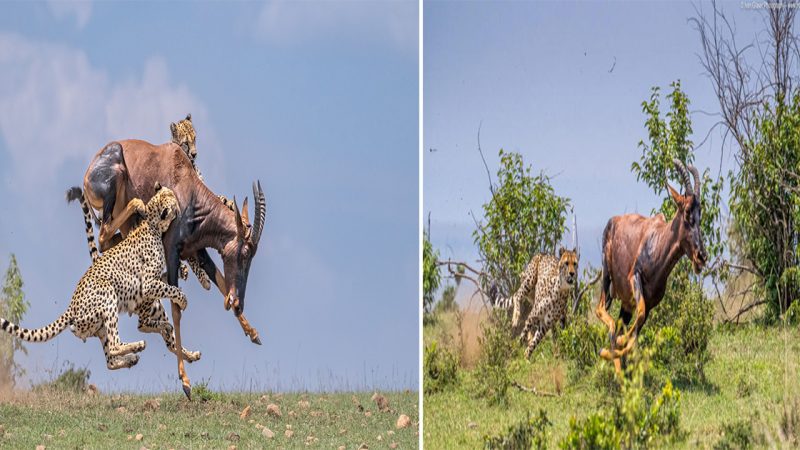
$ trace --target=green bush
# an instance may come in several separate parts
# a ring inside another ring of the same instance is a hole
[[[46,388],[60,391],[77,392],[81,392],[85,391],[88,385],[88,381],[91,374],[87,368],[78,368],[77,370],[72,362],[65,362],[61,373],[52,381],[41,384],[36,388]]]
[[[744,419],[735,422],[723,424],[721,438],[714,445],[714,450],[746,450],[754,447],[758,445],[763,445],[763,440],[754,434],[752,421],[748,419]]]
[[[542,450],[546,449],[549,438],[549,429],[552,425],[547,416],[545,410],[540,410],[537,418],[531,418],[529,413],[526,417],[526,419],[508,428],[507,432],[494,437],[484,436],[484,448],[488,450],[500,449],[505,450],[532,449]]]
[[[604,325],[598,322],[594,323],[590,323],[585,316],[582,316],[573,318],[564,329],[559,332],[555,330],[558,334],[557,343],[557,350],[559,355],[575,363],[576,367],[579,371],[584,371],[589,368],[594,366],[599,360],[598,356],[601,349],[608,344],[607,331]]]
[[[570,420],[568,436],[560,443],[560,448],[567,450],[615,450],[619,448],[620,437],[614,425],[613,421],[599,413],[595,413],[582,422],[578,422],[573,416]]]
[[[508,368],[509,362],[521,350],[511,333],[510,320],[505,312],[494,310],[489,319],[482,324],[482,336],[478,339],[481,347],[479,360],[476,367],[475,373],[477,384],[475,391],[477,396],[488,399],[489,404],[505,404],[507,400],[507,392],[512,383]]]
[[[445,348],[438,348],[437,344],[434,340],[430,345],[426,346],[424,350],[424,377],[423,384],[425,394],[430,394],[439,392],[450,386],[458,384],[458,372],[459,362],[457,357]]]
[[[449,284],[442,291],[441,299],[435,304],[434,309],[434,313],[438,314],[440,313],[444,313],[456,310],[458,307],[455,300],[456,292],[456,286]]]
[[[201,402],[216,401],[221,399],[222,397],[220,393],[213,392],[208,386],[208,380],[203,380],[198,383],[192,388],[192,394],[193,398],[200,400]]]
[[[423,235],[423,311],[427,313],[433,304],[435,293],[441,282],[441,274],[437,263],[439,255],[438,251],[434,249],[429,239],[427,231]]]
[[[629,366],[625,377],[618,378],[619,393],[612,393],[612,405],[602,409],[581,422],[571,420],[569,433],[560,446],[566,449],[611,448],[643,448],[681,439],[683,435],[680,428],[680,393],[668,380],[660,390],[652,391],[645,382],[645,376],[651,366],[651,356],[653,350],[637,353]]]
[[[651,311],[647,324],[642,330],[639,343],[643,347],[652,347],[656,350],[653,355],[653,365],[656,371],[674,380],[687,383],[700,383],[705,381],[704,367],[712,359],[708,347],[713,327],[713,303],[706,299],[701,284],[690,280],[683,271],[679,269],[681,265],[689,265],[689,261],[683,261],[673,273],[670,279],[666,295],[660,304]]]

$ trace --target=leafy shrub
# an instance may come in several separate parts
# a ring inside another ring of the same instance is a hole
[[[753,426],[751,420],[747,419],[743,419],[735,422],[723,424],[721,439],[714,445],[714,450],[744,450],[752,448],[763,443],[759,437],[755,436]]]
[[[192,397],[197,399],[201,401],[201,402],[216,401],[221,399],[221,394],[212,391],[208,386],[208,380],[202,380],[192,387]]]
[[[494,437],[484,436],[484,448],[488,450],[502,449],[504,450],[533,449],[542,450],[547,448],[547,444],[549,437],[549,429],[552,425],[547,416],[545,410],[540,410],[537,418],[531,418],[529,412],[524,420],[508,428],[507,432]]]
[[[560,448],[564,449],[587,450],[614,450],[619,448],[620,437],[612,421],[606,417],[599,413],[595,413],[582,422],[578,422],[573,416],[570,420],[569,432],[565,440],[561,442]]]
[[[457,305],[455,300],[456,288],[454,285],[448,284],[442,291],[441,299],[436,304],[434,308],[434,314],[443,313],[453,311],[457,309]]]
[[[438,251],[434,249],[428,237],[428,233],[424,232],[423,244],[423,312],[429,312],[434,300],[434,295],[440,284],[441,280],[441,274],[437,263],[439,255]]]
[[[480,355],[475,372],[477,384],[476,394],[480,397],[486,398],[490,404],[505,404],[507,400],[507,392],[512,383],[508,369],[509,362],[519,351],[519,347],[511,333],[510,320],[505,312],[494,310],[490,318],[482,324],[482,336],[478,339],[481,347]]]
[[[457,384],[458,380],[458,370],[459,362],[457,357],[445,348],[438,348],[437,344],[434,340],[430,345],[426,346],[424,350],[424,394],[430,394],[439,392],[449,386]]]
[[[651,366],[650,362],[653,349],[639,353],[628,368],[626,376],[618,380],[619,386],[619,393],[613,395],[612,405],[580,422],[571,419],[569,434],[561,444],[564,449],[612,448],[644,448],[667,441],[680,439],[684,436],[680,429],[680,392],[674,389],[669,379],[660,390],[653,392],[645,384],[645,375]]]
[[[56,378],[49,382],[42,384],[36,387],[51,389],[59,391],[72,392],[82,392],[87,389],[90,372],[86,367],[76,369],[72,362],[65,362],[62,371]]]
[[[606,327],[601,323],[589,323],[585,316],[582,316],[573,318],[564,329],[558,332],[557,345],[557,349],[560,355],[575,363],[578,370],[583,371],[595,365],[599,359],[598,355],[601,349],[608,343]]]
[[[526,165],[521,154],[514,152],[505,152],[502,148],[499,152],[500,164],[497,170],[497,184],[492,185],[491,200],[483,205],[483,219],[477,225],[473,233],[474,241],[478,248],[486,277],[481,277],[482,288],[488,292],[491,284],[496,286],[498,297],[504,298],[512,295],[519,285],[519,275],[535,253],[554,253],[565,229],[566,213],[570,203],[568,198],[557,195],[551,183],[550,177],[543,173],[533,176],[531,165]]]
[[[642,330],[639,343],[644,347],[652,346],[656,349],[652,360],[655,370],[674,380],[689,383],[699,383],[705,381],[704,367],[712,359],[708,347],[713,327],[713,303],[707,300],[703,292],[701,284],[690,280],[686,273],[676,268],[670,278],[666,295],[660,304],[651,311],[647,324]],[[682,261],[678,266],[689,265],[689,261]]]
[[[786,311],[783,316],[784,322],[788,325],[796,325],[800,324],[800,302],[796,301],[791,304],[791,305]]]

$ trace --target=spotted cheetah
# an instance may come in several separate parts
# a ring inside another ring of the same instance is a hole
[[[196,163],[197,154],[196,145],[196,132],[192,124],[191,114],[187,114],[186,118],[176,123],[171,123],[170,127],[172,138],[172,142],[180,146],[191,161],[192,165],[201,181],[203,181],[203,177]],[[217,196],[229,209],[233,210],[233,202],[222,195]]]
[[[145,341],[122,343],[118,331],[118,312],[136,313],[139,317],[139,329],[144,332],[160,332],[170,352],[176,352],[172,329],[161,303],[161,298],[168,297],[182,309],[187,307],[187,298],[181,290],[162,281],[161,275],[166,263],[162,240],[162,236],[176,216],[178,209],[177,199],[171,190],[156,185],[156,193],[146,205],[139,199],[132,200],[129,206],[145,217],[121,242],[98,257],[79,281],[67,310],[51,324],[39,329],[25,329],[0,317],[0,329],[25,341],[40,342],[48,341],[68,327],[78,337],[85,341],[88,337],[95,336],[99,338],[103,346],[108,368],[112,370],[134,366],[139,360],[138,353],[145,349]],[[187,361],[194,361],[200,358],[200,352],[182,351]]]
[[[574,289],[577,277],[578,263],[577,251],[560,248],[558,259],[554,255],[538,254],[533,257],[521,275],[520,287],[512,297],[496,301],[495,306],[499,308],[512,309],[512,329],[515,334],[519,334],[522,318],[527,316],[521,331],[521,337],[527,340],[526,358],[530,355],[544,336],[556,322],[565,323],[568,300]],[[526,309],[530,309],[530,313],[524,314]]]

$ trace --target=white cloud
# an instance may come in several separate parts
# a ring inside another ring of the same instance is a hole
[[[256,36],[274,43],[284,45],[340,36],[356,37],[368,42],[384,40],[403,49],[416,51],[418,36],[417,2],[409,1],[311,1],[293,2],[286,0],[277,0],[265,4],[258,15],[255,31]]]
[[[206,108],[187,86],[171,81],[166,63],[160,58],[151,58],[145,62],[141,76],[121,81],[113,81],[106,70],[92,66],[84,52],[66,45],[32,41],[17,35],[0,33],[0,136],[5,142],[12,161],[15,183],[24,188],[37,180],[52,179],[64,162],[73,159],[88,161],[104,145],[114,139],[138,138],[159,144],[169,140],[169,123],[191,112],[196,125],[208,123]],[[202,167],[213,168],[214,175],[221,173],[221,154],[212,130],[198,126],[198,145]],[[75,176],[77,181],[83,176],[81,172]]]
[[[47,4],[48,8],[55,18],[61,20],[70,18],[74,18],[78,29],[83,29],[88,23],[90,19],[92,10],[92,3],[88,0],[48,0]]]

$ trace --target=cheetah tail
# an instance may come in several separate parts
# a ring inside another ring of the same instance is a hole
[[[20,339],[31,342],[44,342],[53,338],[62,332],[68,325],[69,322],[66,311],[60,317],[50,324],[44,327],[36,329],[29,329],[21,327],[0,317],[0,327],[4,331]]]
[[[87,244],[92,262],[93,264],[99,256],[99,252],[95,243],[95,239],[91,213],[92,209],[80,187],[72,187],[67,191],[66,196],[68,202],[72,202],[74,200],[80,200],[80,204],[83,212],[84,219],[87,238]]]

